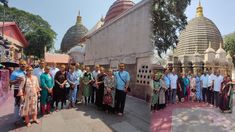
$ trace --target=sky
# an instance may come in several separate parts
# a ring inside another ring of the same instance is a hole
[[[69,28],[75,24],[76,20],[79,10],[82,17],[83,24],[90,30],[102,16],[106,17],[105,16],[109,8],[115,0],[66,0],[68,1],[62,0],[9,0],[9,6],[18,8],[34,14],[39,15],[50,24],[53,30],[57,33],[57,37],[55,43],[55,48],[58,49],[60,48],[60,44],[64,35]],[[201,0],[201,3],[203,7],[204,12],[204,16],[212,20],[216,24],[222,35],[226,35],[235,31],[235,18],[233,13],[235,13],[235,0]],[[189,20],[195,17],[196,13],[196,8],[199,2],[199,0],[191,0],[191,5],[186,8],[186,14]],[[142,0],[132,0],[136,3],[140,2]]]

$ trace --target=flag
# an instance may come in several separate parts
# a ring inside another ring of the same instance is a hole
[[[8,0],[0,0],[1,4],[2,2],[4,6],[7,7],[8,7]]]

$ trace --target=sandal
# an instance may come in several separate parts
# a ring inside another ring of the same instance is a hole
[[[40,122],[41,121],[37,120],[32,121],[36,123],[36,124],[40,124]]]
[[[27,127],[31,127],[31,123],[27,123],[26,127],[27,125]]]

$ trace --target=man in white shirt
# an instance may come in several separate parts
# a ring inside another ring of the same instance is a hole
[[[171,92],[171,96],[170,96],[172,104],[175,104],[176,102],[176,93],[177,85],[178,75],[177,75],[175,70],[173,70],[171,75],[169,76],[170,82]]]
[[[92,73],[92,76],[94,80],[94,82],[92,86],[92,92],[91,99],[91,103],[94,103],[95,101],[95,94],[96,96],[95,92],[96,94],[97,85],[96,84],[97,80],[97,76],[100,72],[100,67],[97,63],[97,65],[95,65],[95,69]]]
[[[208,89],[209,85],[209,78],[208,71],[205,71],[203,75],[201,75],[200,79],[202,86],[202,94],[203,102],[206,102],[206,98],[205,100],[206,96],[206,93]],[[208,104],[208,99],[207,102]]]
[[[83,73],[80,69],[80,64],[78,63],[75,64],[75,69],[74,73],[76,77],[76,83],[75,81],[77,88],[77,93],[80,93],[78,92],[82,93],[83,91],[81,87],[80,89],[80,80],[83,75]],[[82,96],[81,95],[83,94],[78,94],[77,95],[76,99],[77,98],[76,104],[77,102],[80,103],[82,102],[82,99],[81,101],[82,97],[78,97],[78,95]]]
[[[42,73],[44,73],[45,64],[44,60],[40,60],[39,65],[39,67],[34,69],[33,72],[33,74],[38,78],[39,84],[40,82],[40,77]]]
[[[215,75],[215,74],[212,73],[212,71],[210,71],[209,80],[209,85],[207,93],[207,100],[209,105],[210,103],[211,107],[214,103],[214,96],[213,87],[213,83]]]
[[[55,74],[60,70],[57,68],[57,64],[54,62],[52,65],[51,69],[50,70],[50,74],[54,80],[54,78]]]
[[[214,106],[217,108],[219,105],[219,93],[221,90],[221,85],[223,81],[223,77],[224,76],[220,75],[220,71],[218,71],[217,70],[216,75],[214,78],[213,84],[214,88],[213,86],[214,96]]]

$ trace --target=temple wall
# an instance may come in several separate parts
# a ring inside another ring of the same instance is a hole
[[[112,22],[108,23],[101,28],[93,34],[90,37],[85,43],[87,44],[86,51],[85,60],[85,64],[91,65],[96,63],[103,64],[108,64],[114,60],[128,64],[135,64],[137,56],[153,51],[153,46],[150,40],[151,30],[150,17],[150,2],[147,0],[141,2],[137,4],[132,8],[120,16]]]

